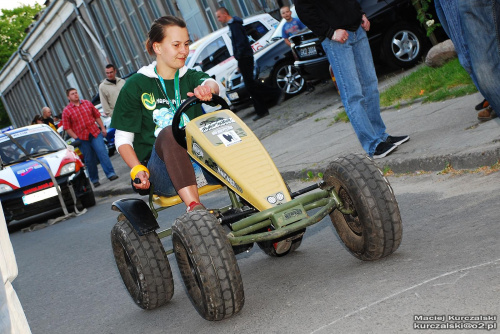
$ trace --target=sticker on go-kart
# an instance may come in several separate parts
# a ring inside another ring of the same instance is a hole
[[[195,155],[201,160],[203,159],[204,155],[203,151],[199,145],[197,143],[193,142],[192,146],[192,150]]]
[[[215,130],[210,133],[213,135],[218,135],[222,133],[230,131],[234,129],[232,126],[225,126],[227,127],[223,127]]]
[[[236,122],[230,117],[226,118],[220,117],[213,117],[206,120],[205,120],[200,123],[201,127],[199,128],[202,133],[206,133],[218,128],[234,123]]]
[[[219,167],[207,153],[193,140],[192,149],[194,156],[200,160],[202,164],[209,168],[218,175],[225,180],[234,188],[240,193],[243,194],[243,190],[223,169]]]
[[[242,141],[240,137],[237,135],[235,131],[231,130],[232,131],[225,132],[221,134],[218,135],[219,138],[226,147],[239,143]]]
[[[243,191],[241,187],[227,174],[224,170],[214,163],[215,167],[215,168],[212,167],[215,171],[217,173],[227,181],[231,186],[235,188],[238,192],[243,193]]]
[[[226,147],[241,142],[241,138],[247,136],[246,132],[239,125],[234,119],[227,114],[222,112],[215,116],[205,119],[196,123],[200,131],[205,134],[205,135],[214,146],[225,145]],[[233,140],[229,137],[231,135],[234,134],[234,136],[232,136]]]
[[[266,198],[269,203],[273,205],[279,205],[286,202],[284,194],[282,192],[278,192],[278,193],[271,195]]]

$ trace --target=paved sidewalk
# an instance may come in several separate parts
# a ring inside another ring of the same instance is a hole
[[[472,95],[435,103],[415,103],[399,109],[386,109],[381,113],[390,135],[410,135],[411,139],[386,158],[375,160],[381,168],[388,167],[396,173],[412,172],[420,170],[437,171],[444,169],[449,162],[455,169],[473,168],[496,163],[500,158],[500,122],[499,118],[486,122],[479,122],[474,107],[483,97],[477,93]],[[262,141],[285,179],[290,180],[306,177],[307,172],[319,173],[323,171],[329,163],[337,157],[352,153],[364,154],[351,125],[347,123],[333,123],[334,115],[341,111],[342,103],[330,82],[316,85],[316,90],[308,95],[302,94],[286,101],[279,106],[271,108],[269,116],[254,122],[253,108],[247,108],[237,112],[237,116],[243,119]],[[96,189],[96,196],[105,196],[132,193],[130,184],[129,169],[117,153],[111,160],[120,179],[111,182],[104,178],[103,170],[99,171],[101,178],[101,186]],[[398,75],[380,81],[380,90],[399,79]]]

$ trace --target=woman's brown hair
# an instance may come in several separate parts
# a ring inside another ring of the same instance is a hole
[[[147,52],[151,55],[156,55],[153,48],[153,44],[156,42],[160,43],[165,37],[165,28],[169,26],[177,26],[181,28],[186,28],[186,24],[184,20],[180,18],[173,16],[168,15],[155,19],[153,22],[148,33],[148,38],[146,42],[146,48]]]

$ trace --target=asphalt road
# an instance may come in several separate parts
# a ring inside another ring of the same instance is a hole
[[[500,313],[500,234],[498,214],[499,193],[498,172],[489,175],[473,174],[454,177],[432,174],[389,178],[399,203],[404,228],[402,245],[394,254],[380,261],[364,262],[355,258],[345,249],[328,219],[308,228],[302,245],[294,254],[281,258],[269,258],[255,246],[250,252],[237,256],[244,284],[246,299],[244,308],[237,316],[220,322],[209,322],[202,319],[192,306],[184,290],[174,256],[169,256],[174,275],[175,295],[169,304],[154,311],[145,311],[135,306],[124,287],[114,262],[110,242],[110,230],[116,221],[117,213],[110,210],[111,203],[118,197],[106,197],[83,215],[31,232],[14,231],[11,236],[19,267],[19,275],[14,284],[34,333],[66,334],[79,333],[309,333],[408,333],[421,324],[449,322],[416,320],[414,316],[459,316],[488,315],[498,317],[492,321],[460,321],[471,326],[497,326]],[[163,228],[182,213],[183,208],[179,206],[161,212],[160,224]],[[208,194],[204,201],[207,206],[216,206],[226,201],[225,192]],[[301,188],[305,184],[291,183],[292,191]],[[423,330],[424,334],[441,332],[437,330]],[[472,332],[464,329],[453,333]]]

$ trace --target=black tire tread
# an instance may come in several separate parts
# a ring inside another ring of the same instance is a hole
[[[334,185],[337,193],[340,185],[345,187],[354,204],[363,228],[362,236],[364,244],[362,251],[352,250],[342,236],[346,229],[346,223],[334,217],[341,213],[336,209],[329,215],[339,235],[353,255],[363,260],[376,260],[389,255],[398,249],[402,239],[402,224],[398,204],[391,186],[380,170],[369,157],[352,154],[336,160],[330,164],[324,174],[324,180],[328,186]]]
[[[240,311],[244,304],[244,297],[243,284],[239,268],[231,245],[226,237],[223,229],[214,216],[202,209],[185,214],[177,219],[172,228],[174,250],[181,274],[191,301],[200,315],[207,320],[221,320],[232,316]],[[193,264],[192,272],[189,261]],[[201,288],[195,283],[200,282]],[[197,276],[193,277],[193,270]]]
[[[167,303],[172,297],[174,293],[174,283],[171,268],[167,256],[159,238],[155,231],[142,236],[139,236],[133,227],[123,214],[120,214],[117,222],[114,226],[111,232],[111,236],[113,251],[116,263],[124,283],[132,298],[138,306],[144,309],[149,310],[155,309]],[[138,287],[127,267],[125,259],[125,251],[127,252],[130,260],[134,266],[138,274],[140,287]]]
[[[93,191],[91,187],[88,188],[90,189],[88,193],[80,197],[80,201],[82,205],[84,208],[88,208],[94,206],[95,206],[96,202],[95,196]]]

